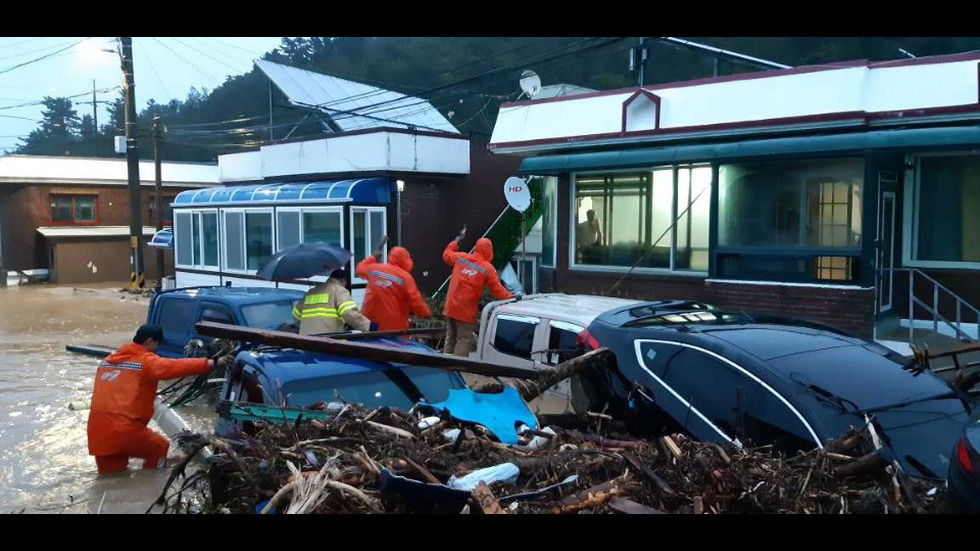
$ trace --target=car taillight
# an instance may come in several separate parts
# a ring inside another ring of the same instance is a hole
[[[579,349],[594,350],[600,348],[600,345],[596,339],[586,330],[578,334],[576,342]]]
[[[966,438],[962,438],[958,441],[957,448],[957,459],[960,465],[967,474],[971,476],[976,476],[976,472],[974,468],[966,442]]]

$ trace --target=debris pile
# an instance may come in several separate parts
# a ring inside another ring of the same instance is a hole
[[[319,410],[333,413],[322,419],[300,419],[286,426],[256,422],[254,435],[240,441],[221,440],[211,435],[186,433],[178,439],[189,457],[174,470],[156,505],[166,512],[235,513],[850,513],[945,513],[945,487],[909,477],[876,452],[863,432],[855,430],[823,449],[787,456],[769,447],[736,449],[673,435],[644,441],[624,435],[611,419],[600,414],[540,418],[542,430],[520,427],[518,445],[504,445],[480,424],[458,422],[455,418],[389,408],[366,409],[360,405],[319,404]],[[215,451],[205,468],[185,476],[189,460],[206,445]]]

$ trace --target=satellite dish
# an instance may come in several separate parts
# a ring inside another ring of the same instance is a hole
[[[521,88],[528,98],[531,98],[539,92],[541,88],[541,81],[539,76],[532,70],[526,70],[521,73],[520,84]]]
[[[526,182],[523,178],[517,177],[510,177],[505,181],[504,188],[505,197],[509,205],[516,210],[520,212],[526,211],[531,203],[531,196]]]

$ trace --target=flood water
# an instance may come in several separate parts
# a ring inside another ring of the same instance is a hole
[[[115,347],[130,340],[137,327],[145,321],[148,300],[118,291],[123,285],[77,288],[69,286],[30,285],[0,288],[0,513],[97,513],[143,512],[163,488],[170,470],[144,471],[137,469],[139,461],[132,461],[128,473],[98,477],[94,460],[87,452],[86,428],[88,411],[72,411],[66,406],[73,401],[90,399],[98,358],[65,351],[65,344],[99,344]],[[180,414],[196,429],[208,421],[208,413],[200,407]]]

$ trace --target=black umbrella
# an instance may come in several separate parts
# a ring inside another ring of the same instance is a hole
[[[341,247],[319,242],[300,243],[286,248],[277,253],[257,272],[258,276],[271,281],[288,281],[307,278],[340,268],[347,264],[352,255],[349,251]]]

